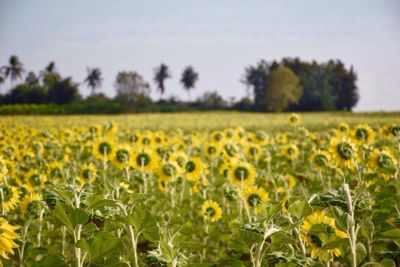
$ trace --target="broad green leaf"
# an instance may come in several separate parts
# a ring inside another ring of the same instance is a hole
[[[357,264],[359,264],[363,261],[367,254],[367,251],[365,247],[362,243],[357,243],[356,246],[356,254]]]
[[[310,205],[306,201],[302,200],[298,200],[296,201],[290,205],[288,209],[289,213],[296,217],[298,219],[302,218],[304,216],[308,215],[312,213],[312,209]]]
[[[394,229],[392,229],[384,232],[383,234],[385,237],[394,238],[400,238],[400,229],[396,228]]]

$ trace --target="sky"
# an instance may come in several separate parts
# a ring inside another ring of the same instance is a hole
[[[100,91],[110,96],[115,94],[114,83],[116,75],[121,70],[138,71],[151,85],[153,99],[159,98],[153,79],[154,68],[163,62],[171,68],[172,78],[166,81],[166,97],[173,95],[183,100],[189,99],[179,82],[181,73],[185,66],[192,65],[199,73],[199,81],[191,94],[192,100],[207,91],[216,91],[228,100],[233,96],[237,100],[246,95],[246,86],[240,81],[246,67],[264,59],[268,61],[279,60],[284,57],[299,57],[305,60],[326,61],[330,59],[341,59],[348,67],[353,66],[357,73],[360,98],[355,110],[362,111],[387,111],[400,110],[400,0],[345,0],[325,1],[303,0],[290,1],[254,0],[241,1],[207,0],[198,1],[156,0],[137,1],[75,0],[0,0],[0,65],[6,65],[11,54],[18,55],[26,70],[38,72],[51,61],[55,61],[57,70],[64,76],[72,76],[76,82],[82,83],[87,73],[87,67],[99,67],[102,71],[104,80]],[[81,85],[80,94],[87,95],[90,91],[85,85]],[[0,90],[5,91],[6,83]]]

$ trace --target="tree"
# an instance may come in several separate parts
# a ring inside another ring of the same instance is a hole
[[[161,63],[161,65],[154,70],[154,80],[157,85],[157,87],[161,94],[164,94],[165,90],[165,84],[164,84],[166,79],[171,77],[171,75],[168,66],[163,63]]]
[[[303,91],[303,87],[301,86],[300,81],[296,74],[288,68],[283,66],[281,66],[271,72],[268,78],[268,86],[266,89],[265,97],[266,105],[267,109],[271,111],[278,112],[284,111],[290,104],[297,103],[302,95]]]
[[[45,69],[41,71],[39,75],[39,79],[45,80],[47,75],[50,75],[57,74],[56,70],[56,66],[54,61],[51,61],[45,68]]]
[[[145,81],[141,75],[136,72],[132,72],[122,71],[117,74],[116,80],[114,84],[117,93],[116,98],[122,105],[129,106],[135,105],[139,100],[149,99],[150,88],[149,84]]]
[[[25,79],[25,83],[29,84],[30,85],[38,84],[39,83],[39,79],[38,78],[34,72],[30,71],[26,77]]]
[[[267,86],[268,76],[272,67],[265,61],[261,60],[256,66],[250,66],[245,69],[245,73],[242,82],[247,85],[248,88],[253,88],[254,105],[256,110],[265,110],[265,95]]]
[[[200,104],[202,106],[207,109],[221,109],[226,107],[227,106],[227,102],[215,91],[211,92],[207,91],[202,96],[198,98],[196,102]]]
[[[5,78],[1,75],[0,76],[0,86],[5,82]]]
[[[351,65],[350,70],[346,70],[344,64],[339,60],[334,61],[330,60],[327,66],[331,69],[332,75],[330,81],[329,81],[333,89],[332,96],[336,110],[351,110],[357,103],[359,99],[358,90],[357,85],[356,87],[357,75]]]
[[[10,78],[11,84],[11,88],[13,88],[13,82],[17,80],[22,78],[22,74],[24,71],[22,63],[21,63],[16,55],[12,55],[9,60],[9,65],[7,66],[3,66],[1,69],[4,74],[6,80],[9,76]]]
[[[54,73],[56,74],[50,74],[46,75],[44,83],[48,90],[48,99],[50,103],[63,104],[70,103],[80,98],[78,90],[78,84],[73,82],[71,77],[61,78],[60,74]]]
[[[8,93],[5,98],[6,103],[12,103],[10,104],[21,103],[32,103],[37,104],[46,103],[47,99],[47,90],[38,84],[31,84],[25,83],[23,84],[19,84]]]
[[[190,102],[190,90],[194,88],[195,86],[195,84],[199,78],[199,74],[196,72],[194,70],[192,66],[187,66],[184,70],[182,74],[181,80],[180,80],[185,90],[187,90],[188,94],[188,98]]]
[[[87,76],[84,82],[87,83],[90,88],[91,88],[92,94],[94,94],[95,90],[100,87],[102,82],[101,71],[99,68],[92,68],[94,69],[87,68]]]

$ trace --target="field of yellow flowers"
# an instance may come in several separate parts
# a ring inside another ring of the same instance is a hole
[[[387,115],[359,114],[268,114],[207,113],[187,114],[160,115],[33,117],[0,117],[0,266],[92,266],[190,266],[195,267],[228,266],[281,267],[304,266],[400,266],[400,117],[396,113]]]

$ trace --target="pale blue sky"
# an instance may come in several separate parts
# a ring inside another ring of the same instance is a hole
[[[19,56],[27,70],[39,71],[50,61],[54,60],[61,75],[72,75],[77,82],[82,82],[86,74],[86,67],[100,67],[105,77],[101,91],[109,95],[115,94],[113,84],[117,72],[121,70],[135,70],[142,74],[152,85],[153,97],[158,98],[152,79],[154,67],[163,62],[170,66],[174,78],[166,82],[167,96],[172,94],[184,99],[188,98],[179,83],[181,70],[190,63],[201,75],[192,98],[210,90],[216,90],[227,99],[232,96],[238,98],[246,94],[245,86],[240,82],[245,67],[261,59],[272,60],[288,56],[320,61],[336,58],[343,60],[347,66],[353,65],[358,74],[361,98],[355,110],[400,110],[400,0],[378,0],[358,1],[344,0],[248,1],[232,1],[213,0],[191,1],[159,0],[133,1],[67,0],[63,1],[45,0],[0,0],[0,65],[6,64],[10,55],[15,54]],[[80,92],[85,95],[90,91],[83,85]]]

